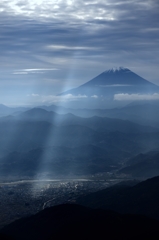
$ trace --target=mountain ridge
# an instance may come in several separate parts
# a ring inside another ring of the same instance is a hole
[[[13,237],[18,240],[40,240],[44,239],[48,240],[59,239],[68,239],[72,240],[77,239],[77,240],[82,239],[121,239],[123,240],[128,239],[132,240],[133,239],[147,238],[148,239],[158,239],[159,235],[159,231],[158,229],[159,223],[157,220],[149,218],[144,216],[134,215],[124,215],[111,211],[103,210],[99,209],[97,210],[73,204],[64,204],[45,209],[34,215],[29,217],[18,220],[10,224],[2,229],[1,232],[2,233],[9,237]]]
[[[158,204],[159,194],[158,190],[159,184],[159,176],[155,176],[157,177],[150,178],[137,184],[133,186],[128,186],[124,184],[122,185],[118,185],[118,184],[106,189],[98,191],[94,193],[91,193],[78,199],[77,199],[76,203],[84,206],[88,206],[96,209],[98,208],[116,211],[123,214],[143,214],[150,217],[154,218],[159,219],[159,209]]]

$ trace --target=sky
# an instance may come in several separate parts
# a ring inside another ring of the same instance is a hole
[[[67,90],[78,86],[90,80],[102,72],[116,66],[121,66],[126,67],[148,80],[159,85],[159,1],[155,0],[126,0],[122,1],[112,0],[85,1],[81,0],[11,0],[0,0],[0,7],[0,103],[10,106],[48,104],[61,100],[56,95]]]

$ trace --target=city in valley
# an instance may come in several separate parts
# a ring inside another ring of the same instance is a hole
[[[53,206],[60,204],[67,203],[76,203],[76,199],[81,196],[87,195],[89,193],[104,189],[115,184],[120,182],[124,180],[124,176],[120,176],[120,178],[112,178],[110,175],[107,180],[105,178],[103,181],[101,174],[96,176],[92,176],[87,179],[65,179],[45,180],[25,180],[5,182],[0,182],[0,228],[20,218],[32,215],[48,207]]]

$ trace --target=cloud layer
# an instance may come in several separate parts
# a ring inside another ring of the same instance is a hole
[[[1,52],[0,59],[0,86],[3,92],[7,90],[3,88],[5,80],[9,86],[14,84],[18,88],[18,81],[22,85],[27,86],[28,95],[35,91],[44,95],[53,94],[57,94],[66,90],[80,85],[106,70],[115,66],[122,66],[127,67],[148,80],[152,81],[159,84],[159,71],[158,67],[159,61],[158,49],[159,29],[158,25],[159,19],[159,2],[155,0],[127,0],[123,1],[111,0],[88,1],[68,0],[59,0],[55,1],[49,0],[15,0],[11,1],[7,0],[1,0],[0,5],[0,26],[1,30],[0,43],[0,48]],[[52,81],[52,88],[45,88],[39,87],[45,85],[46,79],[55,79],[58,81]],[[22,87],[18,91],[23,92]],[[59,69],[59,71],[54,71],[54,69]],[[38,86],[38,82],[43,83]]]

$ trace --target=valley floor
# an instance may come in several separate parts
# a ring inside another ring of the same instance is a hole
[[[50,180],[52,179],[39,180],[35,180],[31,179],[15,181],[1,181],[0,186],[0,228],[20,218],[34,214],[45,208],[56,205],[66,203],[74,203],[79,196],[83,195],[103,189],[113,185],[124,180],[124,178],[116,178],[110,177],[106,179],[102,179],[102,176],[99,175],[90,179],[85,178],[71,179],[58,179]]]

